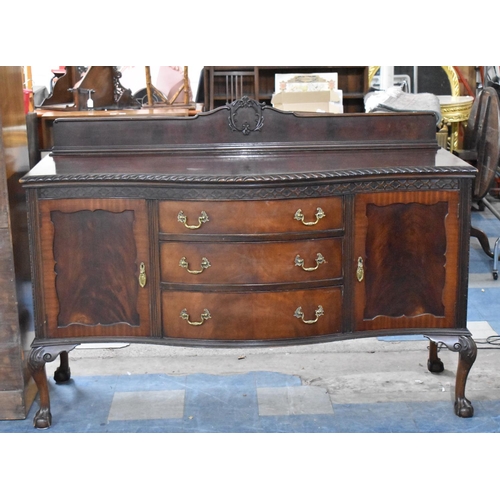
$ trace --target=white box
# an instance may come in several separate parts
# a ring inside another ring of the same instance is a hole
[[[298,92],[321,91],[335,90],[338,89],[338,73],[322,73],[316,74],[275,74],[275,93],[282,92]]]
[[[291,92],[279,92],[274,94],[271,101],[272,105],[277,109],[285,111],[312,112],[335,113],[343,113],[342,90],[331,90],[329,91]]]

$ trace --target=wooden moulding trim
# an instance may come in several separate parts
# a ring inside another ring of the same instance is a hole
[[[176,183],[190,183],[186,188],[191,189],[194,183],[215,184],[272,183],[295,181],[315,181],[364,177],[368,180],[374,176],[378,182],[385,176],[401,175],[432,174],[432,179],[440,176],[459,175],[474,178],[477,170],[472,167],[393,167],[370,169],[348,170],[337,170],[318,172],[281,174],[224,176],[219,175],[205,176],[170,174],[104,173],[73,174],[69,173],[63,174],[33,176],[26,176],[20,181],[26,185],[57,183],[76,182],[80,183],[87,182],[114,182],[121,181],[147,183],[167,182]]]
[[[388,150],[403,150],[412,149],[436,151],[439,147],[435,141],[423,141],[368,141],[361,143],[355,141],[306,143],[296,142],[292,144],[274,143],[234,144],[230,145],[224,144],[207,144],[169,146],[163,145],[153,145],[145,147],[124,145],[117,148],[109,146],[93,146],[92,149],[79,146],[66,146],[62,149],[55,146],[51,153],[54,157],[67,155],[72,156],[78,155],[89,156],[121,155],[164,154],[187,155],[221,156],[228,155],[249,156],[282,153],[280,154],[292,153],[356,151],[365,150],[369,151]]]
[[[226,292],[230,293],[247,292],[255,292],[282,291],[311,289],[315,290],[326,287],[342,286],[344,282],[343,278],[333,278],[307,282],[290,282],[274,283],[252,284],[239,284],[235,283],[223,284],[204,284],[196,285],[181,283],[161,282],[160,287],[162,291],[182,291],[205,292],[217,292],[221,293]]]
[[[100,337],[96,338],[92,337],[74,338],[35,339],[32,344],[32,348],[43,346],[61,346],[66,345],[73,346],[88,343],[123,343],[146,344],[207,348],[262,347],[300,345],[324,343],[361,338],[368,338],[388,336],[410,336],[415,335],[441,337],[454,337],[458,336],[471,337],[471,333],[465,329],[408,329],[401,333],[401,329],[395,330],[363,331],[328,334],[315,337],[309,337],[289,339],[249,340],[235,340],[231,341],[186,339],[163,337]]]
[[[341,196],[368,192],[437,190],[441,191],[458,190],[459,178],[436,175],[432,178],[416,179],[405,179],[401,180],[388,178],[378,181],[374,179],[370,182],[357,183],[353,182],[325,182],[308,185],[286,186],[282,184],[249,186],[245,189],[241,186],[229,185],[193,185],[189,186],[161,185],[121,185],[121,190],[116,186],[83,184],[75,187],[61,183],[50,186],[30,185],[29,187],[40,187],[38,195],[40,199],[89,198],[105,198],[120,197],[145,199],[194,201],[205,200],[223,201],[236,200],[256,200],[314,198],[329,196]]]

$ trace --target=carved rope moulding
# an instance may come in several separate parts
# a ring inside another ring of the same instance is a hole
[[[145,174],[100,174],[102,173],[76,175],[72,174],[60,174],[45,176],[38,176],[28,177],[23,180],[23,184],[70,182],[104,182],[109,181],[118,182],[122,181],[133,182],[209,183],[211,184],[250,183],[263,182],[261,183],[312,180],[335,179],[373,175],[379,176],[386,175],[394,175],[431,174],[435,176],[438,170],[442,175],[463,173],[463,171],[452,167],[445,167],[437,169],[433,167],[391,167],[382,169],[364,170],[348,170],[319,172],[260,175],[218,176],[201,175],[197,176],[193,175]]]
[[[102,198],[115,197],[167,200],[195,200],[199,199],[218,200],[249,200],[270,199],[311,198],[332,195],[341,195],[377,191],[410,190],[457,190],[460,182],[456,179],[439,179],[417,180],[393,180],[362,182],[328,183],[305,186],[285,187],[263,186],[245,189],[226,187],[215,188],[211,186],[196,188],[189,187],[183,188],[177,187],[109,186],[85,186],[68,188],[64,186],[39,188],[39,197],[43,199],[82,198]]]

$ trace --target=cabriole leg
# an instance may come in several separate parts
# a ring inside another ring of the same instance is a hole
[[[32,348],[29,356],[28,365],[30,372],[38,388],[40,401],[40,407],[35,416],[33,422],[35,428],[44,429],[50,427],[52,418],[50,410],[50,400],[45,365],[48,362],[52,362],[57,356],[63,352],[67,353],[77,345],[72,346],[44,346]]]
[[[455,400],[454,409],[457,416],[465,418],[473,417],[474,412],[473,406],[470,401],[465,397],[465,388],[468,375],[476,358],[477,352],[477,347],[473,339],[469,336],[431,336],[427,336],[432,343],[442,343],[453,352],[459,352],[459,358],[456,377],[455,390]]]
[[[33,422],[34,427],[42,429],[50,427],[51,423],[50,402],[45,366],[46,361],[43,358],[43,348],[39,347],[31,350],[28,365],[32,376],[37,386],[40,400],[40,407],[35,416]]]
[[[455,413],[461,417],[472,417],[474,412],[472,404],[465,396],[465,387],[468,375],[477,355],[477,346],[471,337],[460,337],[462,346],[459,351],[459,359],[457,371],[455,391]]]

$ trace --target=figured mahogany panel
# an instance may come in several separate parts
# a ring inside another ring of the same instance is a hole
[[[118,213],[100,210],[93,211],[84,210],[72,213],[52,211],[51,220],[54,225],[54,254],[56,278],[56,290],[60,307],[57,323],[60,328],[73,323],[79,323],[87,325],[110,324],[123,322],[136,326],[140,323],[137,308],[138,283],[135,276],[137,272],[137,250],[133,233],[134,211],[128,210]]]
[[[149,238],[146,205],[144,200],[52,200],[40,202],[44,293],[48,321],[46,334],[51,337],[106,336],[149,336],[149,287],[141,288],[138,280],[141,262],[145,264],[146,275],[149,275]]]
[[[361,281],[356,280],[355,291],[356,329],[370,329],[426,327],[450,327],[454,325],[455,317],[458,255],[459,247],[458,192],[435,192],[431,193],[396,193],[361,195],[356,198],[355,270],[359,258],[362,258],[364,275]]]
[[[378,206],[372,203],[367,205],[366,215],[368,220],[368,227],[366,239],[366,265],[369,270],[366,275],[366,299],[364,319],[372,319],[378,315],[382,315],[394,317],[403,316],[411,317],[426,313],[438,316],[444,316],[444,309],[442,293],[445,283],[446,247],[445,218],[448,212],[447,202],[439,202],[433,206],[416,203],[401,204],[397,203],[385,206]]]
[[[342,238],[321,238],[314,240],[304,240],[284,242],[244,243],[163,242],[160,249],[161,263],[161,280],[165,282],[195,284],[213,284],[217,283],[242,284],[299,282],[342,278]]]
[[[258,340],[291,339],[318,336],[340,332],[341,326],[343,295],[341,287],[317,289],[273,292],[238,293],[182,292],[163,291],[162,296],[163,329],[165,337],[192,339],[228,340]],[[192,325],[187,322],[200,323],[207,310],[211,318],[205,319],[201,325]],[[315,315],[321,306],[324,314]],[[299,306],[302,317],[295,316]],[[187,320],[180,316],[187,313]]]
[[[164,201],[159,204],[160,231],[166,233],[189,234],[251,234],[293,232],[338,229],[343,229],[343,206],[341,197],[332,197],[328,198],[318,198],[264,201]],[[199,219],[203,211],[209,220],[200,224]],[[179,222],[178,217],[181,211],[186,218],[186,223]],[[304,221],[295,218],[295,214],[300,209]],[[188,229],[185,225],[194,226],[201,226],[197,229]],[[317,217],[318,209],[325,215]]]

